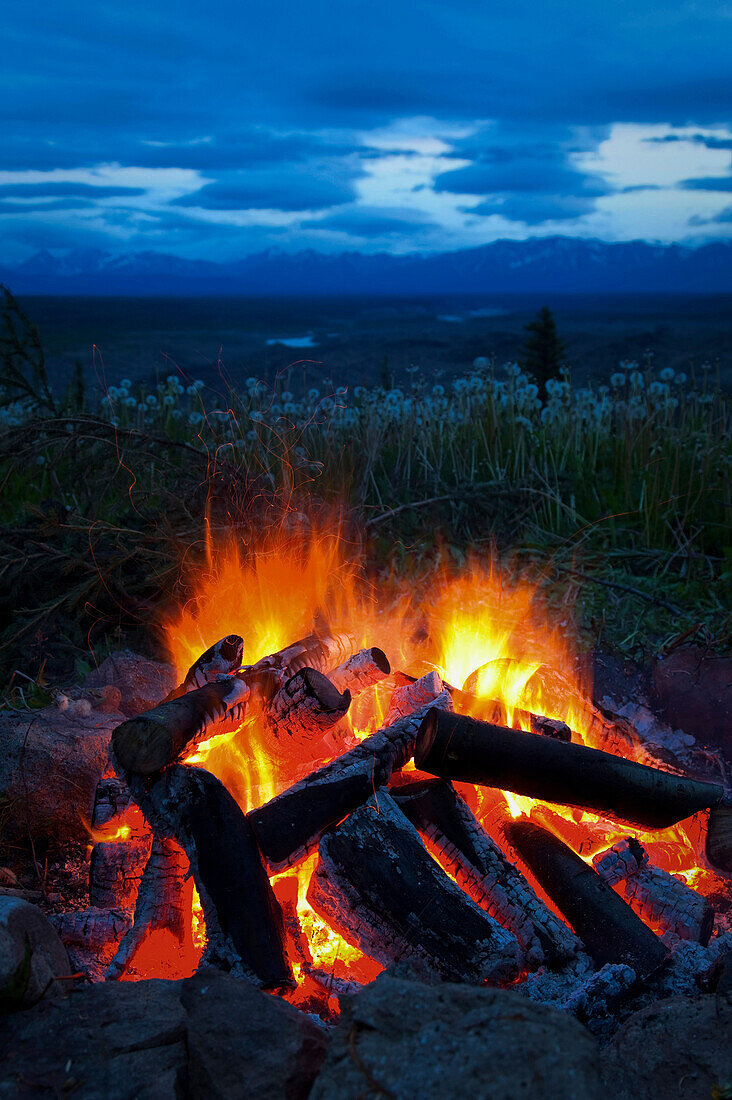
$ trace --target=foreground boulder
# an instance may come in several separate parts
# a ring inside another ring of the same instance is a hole
[[[0,897],[0,1011],[12,1011],[30,1006],[44,997],[54,998],[65,992],[69,983],[57,980],[69,976],[70,968],[67,952],[56,931],[37,907],[22,899],[13,897]]]
[[[203,969],[183,984],[182,1002],[187,1014],[189,1062],[188,1079],[191,1096],[217,1100],[253,1098],[257,1100],[305,1100],[325,1054],[325,1032],[308,1017],[279,999],[263,993],[247,982],[238,981],[217,970]]]
[[[361,1096],[383,1094],[403,1100],[442,1100],[446,1097],[489,1097],[493,1100],[557,1100],[598,1100],[605,1095],[600,1077],[598,1047],[585,1028],[573,1018],[509,992],[473,986],[448,984],[427,986],[383,975],[354,997],[341,1000],[342,1018],[330,1041],[327,1058],[310,1094],[311,1100],[356,1100]]]
[[[234,1100],[305,1100],[325,1053],[324,1030],[294,1008],[223,972],[207,968],[185,981],[108,982],[79,988],[61,1002],[43,1001],[31,1009],[0,1018],[0,1098],[74,1095],[82,1100],[180,1100],[181,1096]]]
[[[666,1097],[682,1097],[686,1100],[707,1100],[711,1097],[732,1095],[732,1074],[732,993],[693,997],[675,997],[655,1004],[636,1013],[627,1020],[606,1049],[603,1060],[603,1071],[607,1084],[607,1095],[619,1100],[659,1100]]]
[[[17,1013],[0,1021],[0,1098],[74,1095],[87,1100],[178,1100],[186,1077],[186,1016],[179,997],[179,982],[153,981],[135,983],[106,983],[82,988],[61,1001],[42,1002],[30,1011]]]

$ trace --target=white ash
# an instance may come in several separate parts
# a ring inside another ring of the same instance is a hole
[[[627,702],[620,706],[611,698],[605,696],[600,702],[601,706],[613,711],[631,723],[644,744],[656,746],[665,750],[682,760],[696,744],[695,738],[681,729],[673,729],[665,723],[645,705],[635,702]]]

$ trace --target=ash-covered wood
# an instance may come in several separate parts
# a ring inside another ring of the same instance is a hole
[[[113,749],[120,766],[129,772],[144,775],[154,774],[175,761],[199,742],[212,736],[235,729],[247,718],[253,709],[262,710],[290,677],[306,666],[321,671],[347,657],[355,648],[354,636],[344,633],[310,634],[279,652],[270,655],[230,676],[225,675],[178,698],[169,700],[117,727],[112,738]]]
[[[328,672],[328,678],[339,692],[349,691],[354,698],[387,677],[391,671],[391,666],[384,652],[376,646],[358,651],[344,662]]]
[[[250,694],[249,686],[236,676],[226,676],[157,707],[123,723],[116,728],[112,736],[112,749],[121,768],[132,773],[148,775],[158,772],[203,740],[211,736],[213,728],[219,733],[237,727],[245,718],[248,710]]]
[[[380,790],[336,828],[324,836],[320,844],[318,865],[311,879],[308,895],[310,905],[349,941],[385,966],[409,956],[419,956],[449,980],[501,982],[513,980],[519,971],[519,950],[515,939],[455,885],[428,854],[418,834],[385,790]]]
[[[350,690],[341,691],[322,673],[310,667],[305,667],[292,676],[277,692],[265,708],[264,718],[271,737],[275,740],[286,745],[296,745],[317,739],[339,722],[347,713],[351,700]]]
[[[278,872],[302,858],[315,848],[324,830],[339,821],[368,798],[375,790],[388,782],[393,774],[411,758],[418,729],[428,709],[453,706],[449,694],[443,692],[420,709],[379,730],[352,749],[327,765],[315,771],[264,805],[249,812],[248,817],[270,873]]]
[[[231,966],[239,965],[266,989],[291,988],[294,984],[284,948],[284,931],[281,912],[266,874],[249,822],[233,798],[218,779],[204,770],[175,764],[166,771],[149,791],[144,807],[156,830],[175,837],[186,853],[199,894],[206,924],[208,960]]]
[[[93,951],[102,952],[116,946],[132,925],[132,909],[113,909],[90,907],[84,910],[68,912],[53,917],[52,922],[56,928],[64,945],[80,947],[89,952]]]
[[[514,934],[525,953],[527,965],[533,968],[545,962],[555,964],[575,957],[582,946],[572,932],[538,897],[523,875],[485,831],[464,801],[449,782],[437,780],[411,784],[392,789],[391,793],[400,809],[437,850],[438,856],[466,892],[497,921]]]
[[[647,853],[636,837],[626,837],[593,857],[593,864],[599,876],[619,893],[645,922],[661,931],[661,938],[670,947],[682,939],[708,945],[714,925],[714,911],[706,898],[690,888],[678,878],[660,868],[650,864]]]
[[[110,774],[102,778],[96,788],[91,824],[93,830],[101,830],[121,823],[127,811],[136,806],[134,798],[127,782],[115,774]]]
[[[151,836],[142,839],[98,842],[93,847],[90,860],[89,879],[89,900],[92,907],[115,909],[131,908],[134,904],[151,848]]]
[[[173,838],[154,835],[148,860],[145,866],[137,895],[133,923],[123,938],[107,972],[108,979],[119,979],[131,964],[137,951],[150,932],[160,929],[168,929],[182,947],[186,945],[191,935],[191,911],[185,904],[184,884],[188,868],[188,861],[184,853]]]
[[[409,682],[395,688],[392,694],[384,721],[385,726],[391,725],[400,719],[407,716],[437,697],[446,687],[437,672],[433,671],[418,679],[409,678]]]
[[[572,732],[569,726],[564,722],[558,719],[554,719],[534,714],[530,714],[530,720],[531,732],[537,734],[553,738],[560,741],[569,742],[572,740]]]
[[[415,753],[415,761],[419,769],[441,777],[476,783],[552,802],[594,811],[604,816],[651,828],[663,828],[721,802],[724,793],[722,786],[697,781],[658,770],[621,757],[579,745],[493,725],[462,716],[436,711],[427,715],[419,732]]]
[[[508,845],[571,924],[597,966],[613,963],[621,963],[631,966],[641,980],[647,977],[665,961],[668,954],[664,944],[599,875],[557,837],[527,819],[502,822],[501,832]]]
[[[218,675],[233,673],[241,667],[244,647],[244,642],[242,636],[231,634],[221,639],[199,656],[188,671],[182,683],[169,694],[166,701],[174,699],[215,679]]]

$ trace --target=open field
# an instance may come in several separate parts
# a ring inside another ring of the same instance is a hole
[[[184,374],[218,387],[222,373],[236,388],[252,375],[269,383],[292,366],[290,383],[321,386],[324,378],[337,385],[405,385],[409,367],[417,366],[428,381],[451,380],[468,370],[476,357],[494,358],[498,366],[517,358],[525,336],[524,327],[545,303],[553,310],[575,382],[605,381],[623,359],[643,362],[650,350],[656,366],[690,373],[708,361],[726,389],[732,390],[732,295],[564,296],[494,295],[414,300],[346,298],[296,299],[28,298],[21,303],[40,329],[50,374],[57,388],[69,381],[76,361],[82,364],[88,386],[115,385],[121,378],[155,383],[179,368]],[[310,337],[311,347],[266,343],[279,338],[298,340]]]

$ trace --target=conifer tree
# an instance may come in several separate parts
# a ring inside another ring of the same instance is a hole
[[[537,382],[542,400],[546,400],[547,394],[546,384],[549,379],[559,378],[565,361],[565,349],[558,337],[555,320],[549,308],[545,306],[539,311],[534,320],[525,327],[529,334],[522,349],[521,365],[524,371],[533,375]]]

